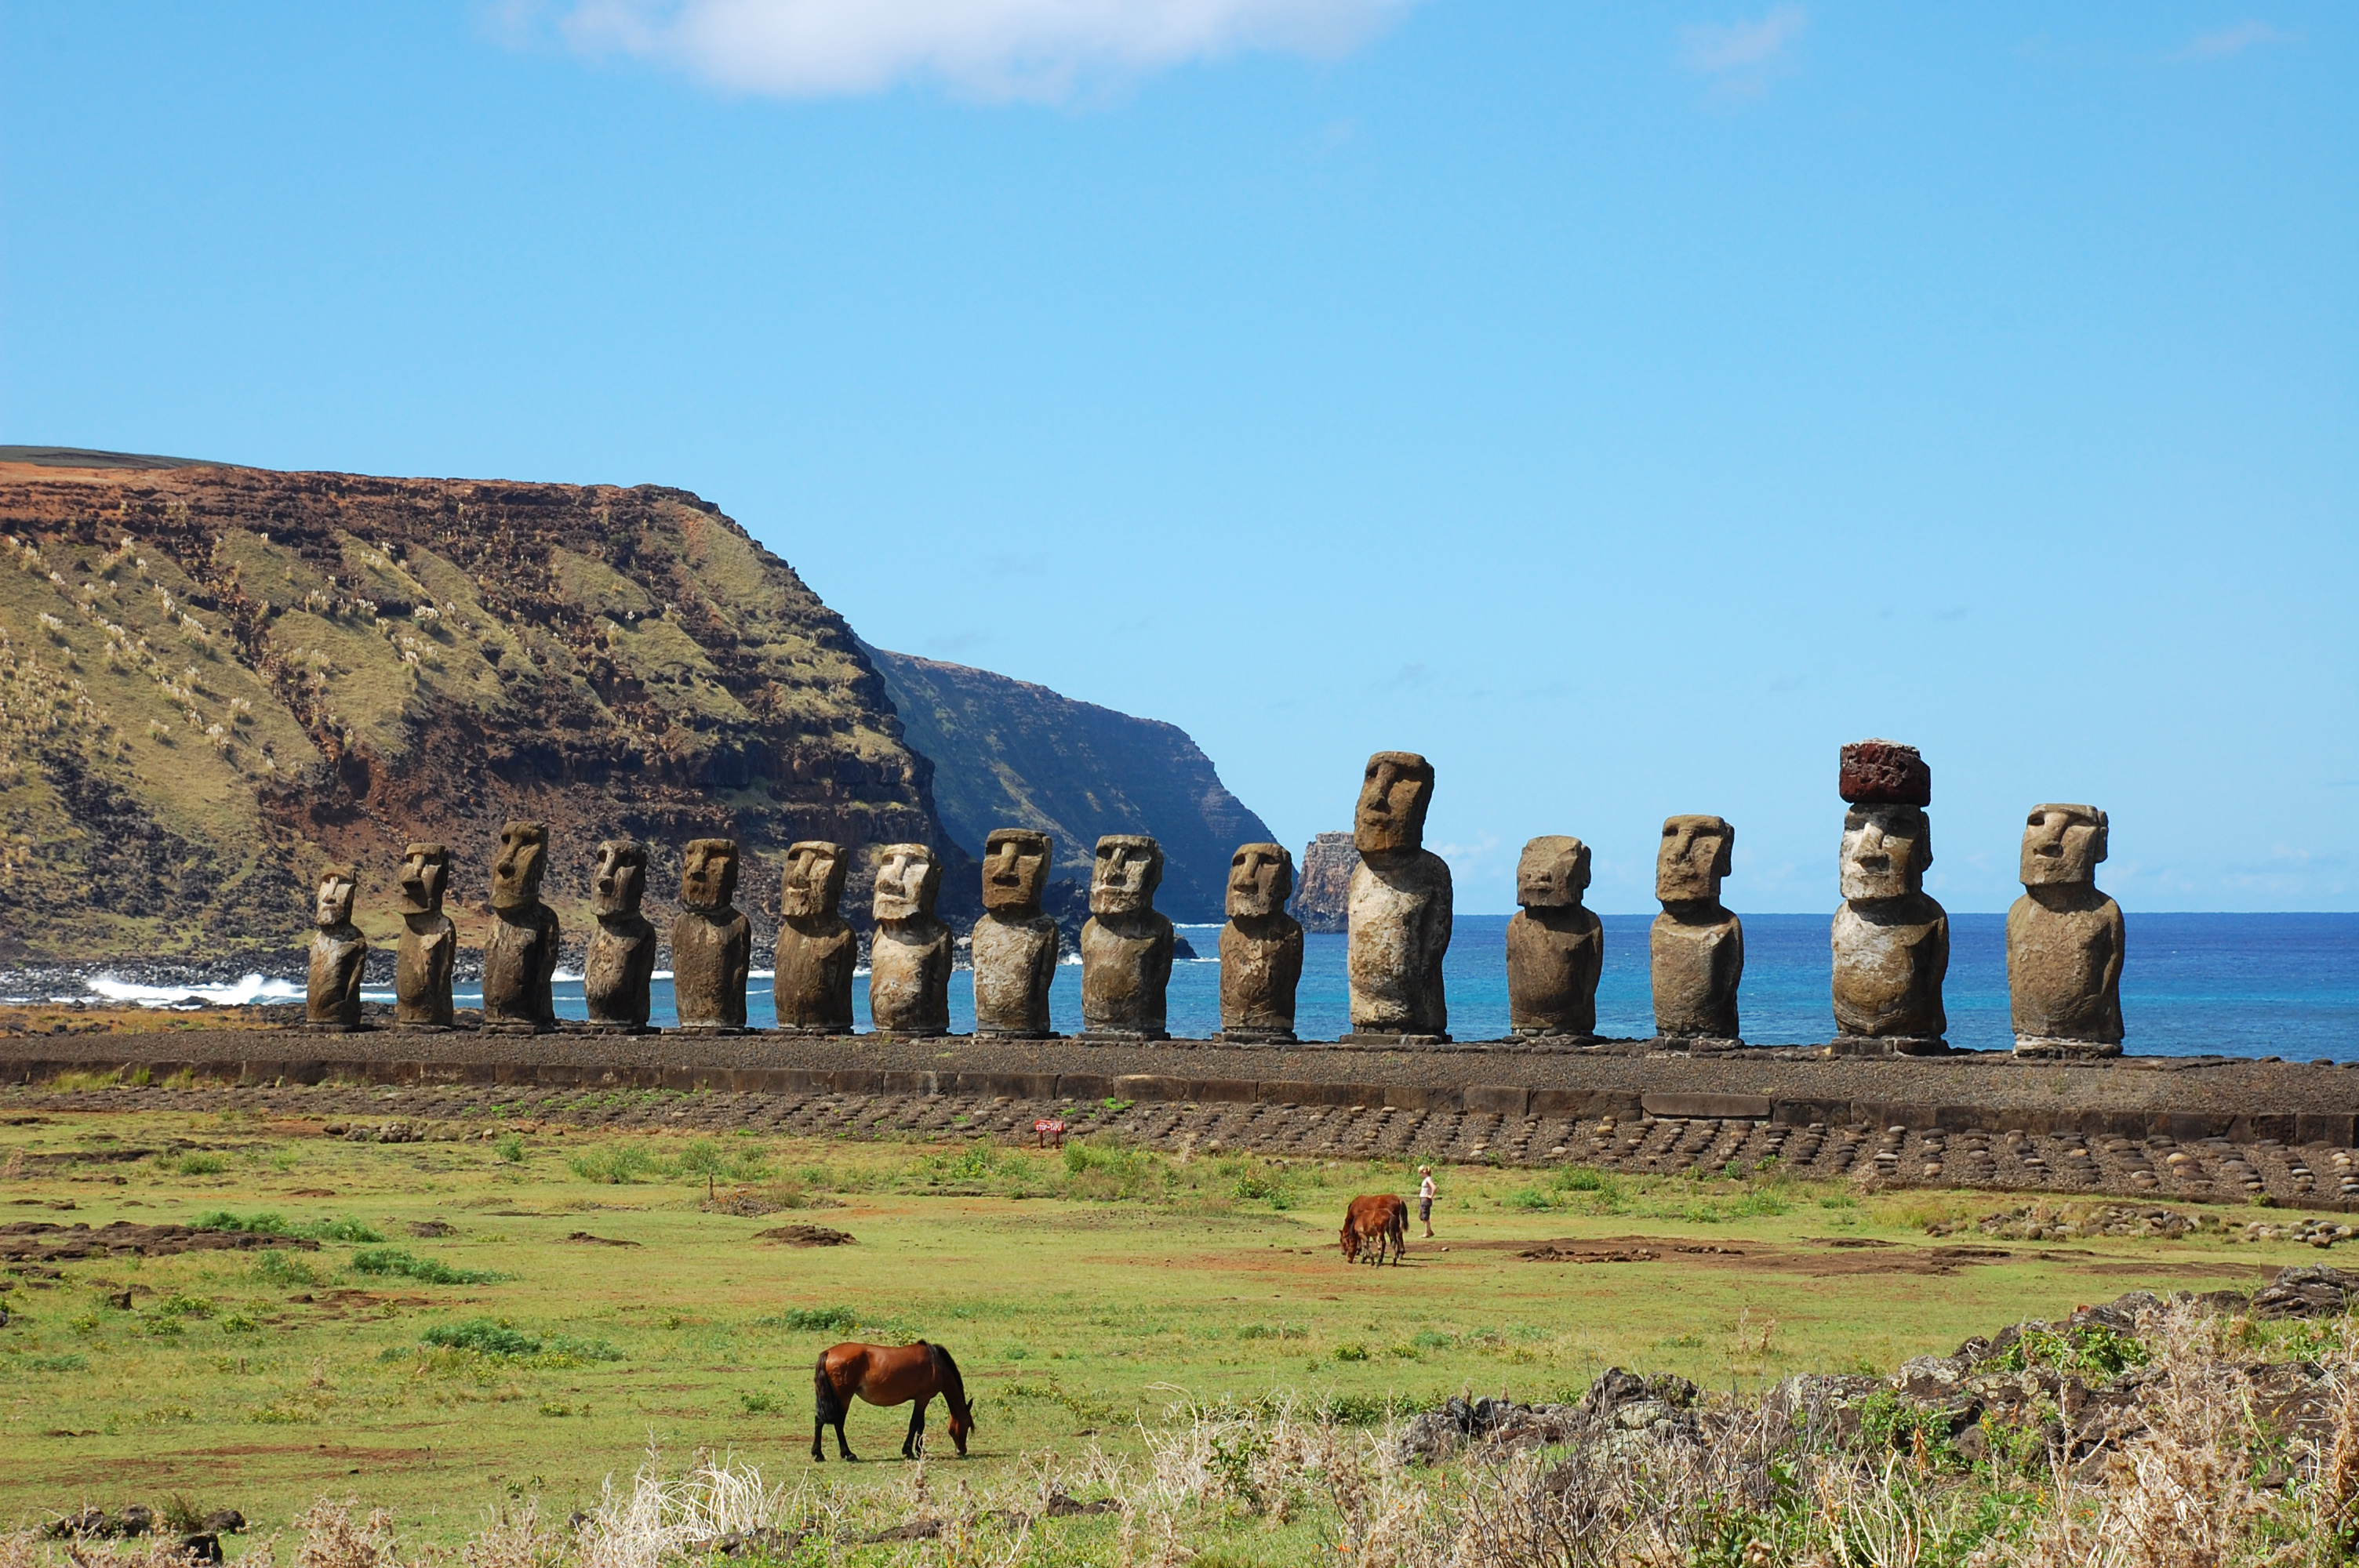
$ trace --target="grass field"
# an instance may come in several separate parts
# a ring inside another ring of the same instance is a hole
[[[236,1507],[265,1528],[332,1494],[386,1507],[405,1534],[450,1541],[481,1525],[486,1507],[528,1498],[560,1518],[658,1447],[683,1466],[697,1449],[734,1454],[776,1481],[809,1470],[813,1356],[836,1339],[929,1337],[955,1352],[978,1406],[972,1459],[951,1462],[938,1404],[932,1485],[1007,1479],[1044,1454],[1128,1454],[1174,1401],[1289,1393],[1362,1421],[1463,1391],[1570,1399],[1607,1365],[1680,1372],[1710,1388],[1754,1389],[1795,1370],[1871,1369],[2128,1290],[2234,1286],[2321,1253],[2290,1244],[2234,1242],[2215,1227],[2183,1238],[2003,1243],[1926,1227],[2014,1206],[1994,1195],[1859,1192],[1774,1181],[1625,1179],[1586,1172],[1443,1168],[1435,1241],[1414,1239],[1405,1266],[1353,1269],[1338,1257],[1334,1230],[1349,1194],[1414,1189],[1404,1166],[1163,1156],[1079,1144],[1062,1153],[958,1144],[587,1136],[533,1127],[467,1141],[375,1145],[325,1138],[318,1124],[223,1116],[10,1114],[0,1105],[0,1221],[216,1223],[310,1235],[318,1248],[75,1261],[52,1281],[14,1274],[0,1336],[0,1523],[30,1524],[85,1505]],[[905,1487],[904,1411],[855,1408],[850,1434],[865,1465],[825,1467],[832,1486]],[[789,1223],[849,1230],[852,1245],[797,1248],[759,1238]],[[707,1190],[757,1199],[771,1214],[714,1212]],[[1291,1561],[1283,1532],[1232,1561]],[[1528,1260],[1518,1254],[1548,1241],[1591,1261]]]

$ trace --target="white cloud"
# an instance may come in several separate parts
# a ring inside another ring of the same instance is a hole
[[[993,100],[1059,101],[1086,84],[1127,79],[1180,64],[1257,50],[1329,58],[1379,33],[1419,0],[564,0],[557,29],[576,49],[660,59],[732,91],[799,97],[870,94],[908,81],[935,81],[965,94]],[[495,6],[511,11],[531,0],[495,0]]]
[[[1680,60],[1689,70],[1713,79],[1716,96],[1757,97],[1766,88],[1769,76],[1785,62],[1787,49],[1808,25],[1808,13],[1798,4],[1776,4],[1757,20],[1721,24],[1690,24],[1679,29]]]
[[[2296,37],[2259,21],[2249,19],[2235,26],[2199,35],[2181,50],[2181,58],[2192,59],[2217,59],[2234,57],[2256,45],[2292,42]]]

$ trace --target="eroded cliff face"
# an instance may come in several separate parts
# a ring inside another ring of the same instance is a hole
[[[914,839],[945,855],[945,912],[972,903],[976,871],[934,809],[930,763],[905,741],[882,681],[844,623],[792,571],[710,504],[677,489],[372,478],[224,468],[103,469],[0,464],[0,957],[217,957],[282,951],[303,935],[311,880],[322,860],[361,864],[361,924],[375,936],[395,931],[391,879],[408,840],[442,840],[453,850],[452,913],[479,911],[499,824],[514,816],[548,821],[553,838],[548,893],[573,937],[587,935],[587,878],[600,838],[632,836],[650,845],[649,914],[668,917],[686,839],[731,835],[745,847],[740,906],[774,918],[785,848],[798,838],[834,838],[861,851],[845,912],[864,920],[873,848]]]
[[[1056,841],[1051,913],[1071,925],[1085,917],[1091,862],[1099,836],[1144,833],[1158,839],[1167,860],[1156,904],[1166,915],[1182,922],[1220,922],[1231,858],[1238,844],[1270,839],[1269,828],[1221,783],[1212,760],[1178,727],[1069,698],[1044,687],[994,673],[873,648],[865,650],[883,676],[914,748],[935,762],[935,797],[947,827],[972,854],[979,854],[988,831],[1005,826],[1049,832]]]

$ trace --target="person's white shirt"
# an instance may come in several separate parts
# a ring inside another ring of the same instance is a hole
[[[1419,1199],[1430,1201],[1435,1195],[1436,1190],[1435,1182],[1429,1173],[1421,1182],[1419,1192]]]

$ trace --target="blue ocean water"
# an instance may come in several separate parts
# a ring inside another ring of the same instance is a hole
[[[2130,1053],[2359,1059],[2359,914],[2135,914],[2128,915],[2123,1005]],[[1829,914],[1744,914],[1746,961],[1739,1004],[1745,1038],[1762,1044],[1820,1043],[1831,1037]],[[1951,1044],[1994,1050],[2011,1046],[2001,914],[1952,915],[1952,950],[1945,993]],[[1459,917],[1445,968],[1452,1034],[1461,1041],[1493,1038],[1506,1033],[1504,915]],[[1612,1037],[1652,1034],[1646,915],[1605,915],[1606,956],[1599,990],[1599,1032]],[[1298,1000],[1298,1033],[1306,1039],[1331,1039],[1348,1029],[1343,935],[1307,935],[1304,972]],[[1169,995],[1169,1025],[1174,1035],[1203,1036],[1218,1029],[1217,925],[1180,927],[1203,958],[1176,965]],[[1053,1022],[1063,1032],[1080,1029],[1080,967],[1071,961],[1060,968],[1051,996]],[[972,978],[962,970],[951,982],[953,1029],[965,1033],[973,1024]],[[756,976],[748,1000],[752,1023],[766,1027],[776,1021],[766,976]],[[576,980],[558,985],[560,1015],[587,1017],[581,984]],[[657,1023],[674,1022],[669,981],[656,984]],[[864,979],[854,987],[859,1027],[868,1028]]]

